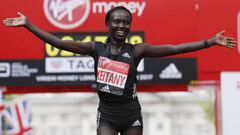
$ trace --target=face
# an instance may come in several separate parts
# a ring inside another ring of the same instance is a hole
[[[113,12],[110,16],[109,21],[107,25],[108,32],[110,33],[111,38],[119,42],[121,42],[125,41],[126,38],[130,30],[131,22],[131,17],[127,11],[123,10],[117,10]]]

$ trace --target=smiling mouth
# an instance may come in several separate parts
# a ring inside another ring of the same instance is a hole
[[[125,35],[126,32],[122,31],[117,31],[115,32],[119,35]]]

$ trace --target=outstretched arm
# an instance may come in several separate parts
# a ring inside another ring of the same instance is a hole
[[[57,48],[64,50],[70,51],[76,53],[88,55],[92,55],[94,51],[95,43],[96,42],[91,42],[81,43],[74,41],[65,41],[61,40],[57,37],[47,32],[40,29],[32,24],[26,17],[26,16],[18,12],[19,17],[15,18],[7,18],[2,22],[6,25],[4,26],[13,27],[19,27],[23,26],[39,38],[44,41]]]
[[[217,34],[213,37],[209,39],[201,41],[192,42],[179,44],[180,45],[165,45],[153,46],[149,44],[144,43],[138,44],[140,45],[135,45],[135,48],[137,57],[160,57],[173,55],[178,54],[195,51],[201,49],[210,47],[214,45],[217,45],[228,48],[232,48],[236,45],[236,41],[233,39],[235,38],[223,36],[224,32],[224,31]]]

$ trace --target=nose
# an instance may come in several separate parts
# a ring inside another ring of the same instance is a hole
[[[119,27],[122,28],[124,27],[124,23],[122,21],[120,24],[119,22]]]

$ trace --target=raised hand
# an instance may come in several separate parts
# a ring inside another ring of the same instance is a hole
[[[3,20],[4,25],[8,27],[15,27],[24,26],[26,24],[27,20],[26,16],[19,12],[17,13],[19,16],[20,17],[12,18],[7,18]]]
[[[235,38],[224,36],[223,35],[225,31],[221,31],[223,32],[220,32],[215,35],[216,39],[216,44],[219,44],[217,45],[229,48],[234,48],[232,47],[236,46],[236,41],[233,39]]]

